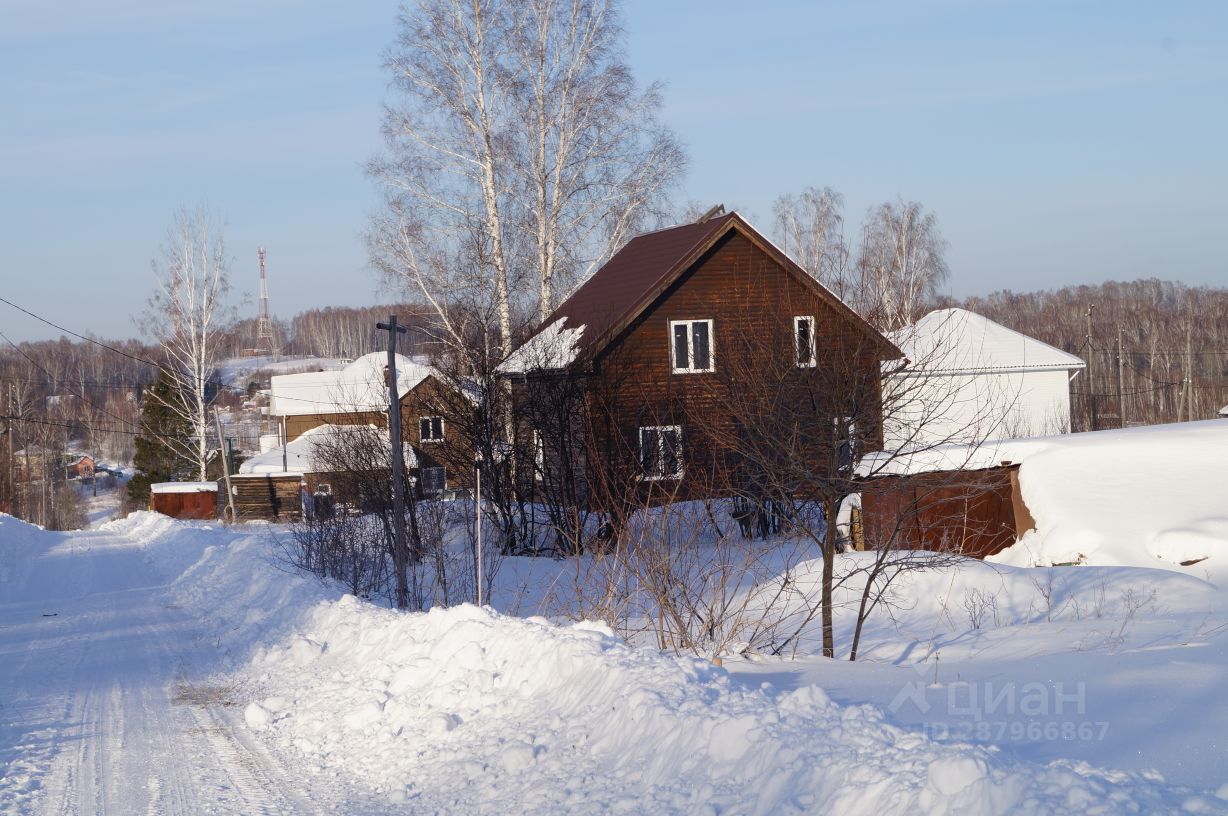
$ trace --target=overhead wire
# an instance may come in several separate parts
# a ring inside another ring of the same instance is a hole
[[[26,309],[6,298],[0,296],[0,302],[5,304],[43,323],[67,334],[134,361],[159,369],[167,367],[164,363],[160,363],[131,354],[106,343],[79,333]],[[329,400],[322,400],[279,394],[277,399],[309,403],[316,405],[333,407],[345,410],[352,410],[352,404]],[[246,396],[247,390],[239,387],[225,384],[218,384],[219,389]],[[50,376],[52,375],[40,366],[38,367]],[[18,347],[19,352],[25,355]]]

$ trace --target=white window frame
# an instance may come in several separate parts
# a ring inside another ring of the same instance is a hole
[[[432,415],[428,416],[419,416],[419,428],[420,442],[426,444],[438,443],[444,441],[446,434],[446,427],[444,417],[437,415]],[[422,428],[422,422],[425,420],[439,419],[440,436],[423,437],[421,432]]]
[[[642,457],[644,431],[657,431],[657,463],[659,472],[652,474],[641,472],[641,480],[648,481],[677,480],[682,478],[685,470],[684,460],[682,427],[678,425],[666,426],[641,426],[638,431],[638,437],[637,456],[640,460],[639,464],[642,472],[644,464]],[[664,473],[665,453],[664,436],[663,431],[675,431],[677,440],[676,454],[677,470],[673,473]]]
[[[814,315],[801,315],[794,317],[793,322],[792,348],[796,367],[801,368],[814,368],[817,364],[817,347],[815,330],[816,324]],[[802,323],[809,323],[809,346],[810,358],[808,362],[804,362],[800,357],[799,336],[799,329]]]
[[[427,496],[437,495],[447,490],[447,469],[445,466],[421,467],[419,476],[422,487],[422,495]],[[426,475],[427,471],[438,471],[442,472],[442,478],[438,490],[428,489]]]
[[[715,360],[714,321],[711,317],[705,319],[669,320],[668,342],[672,373],[681,374],[711,372],[715,370]],[[708,368],[695,368],[693,364],[694,360],[694,349],[693,334],[690,327],[698,323],[706,323],[708,328]],[[687,354],[688,358],[681,367],[678,363],[674,340],[675,326],[684,325],[688,326],[687,335]]]

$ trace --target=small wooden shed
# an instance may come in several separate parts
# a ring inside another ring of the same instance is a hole
[[[261,520],[286,522],[300,520],[302,516],[302,503],[303,475],[298,473],[255,473],[231,475],[230,482],[238,521]],[[218,492],[215,512],[220,515],[227,504],[225,480],[220,480],[215,486]]]
[[[218,486],[212,482],[168,482],[151,484],[150,490],[149,509],[178,519],[211,519],[216,517]]]
[[[1005,464],[984,469],[935,471],[905,475],[881,476],[868,481],[862,491],[862,520],[866,547],[886,546],[892,549],[921,549],[942,552],[952,552],[980,558],[995,554],[1014,543],[1019,536],[1035,527],[1035,522],[1022,498],[1019,486],[1019,464]]]

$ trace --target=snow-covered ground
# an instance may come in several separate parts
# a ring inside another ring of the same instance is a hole
[[[257,524],[229,529],[141,513],[94,531],[56,535],[0,516],[0,809],[5,812],[700,813],[1228,813],[1222,753],[1212,734],[1227,720],[1215,693],[1224,686],[1223,594],[1216,586],[1164,571],[1127,570],[1120,576],[1078,567],[1079,585],[1054,591],[1062,612],[1043,607],[1012,570],[981,565],[919,590],[936,597],[1001,580],[997,627],[961,628],[955,615],[927,640],[917,630],[930,614],[906,615],[893,646],[882,626],[871,638],[871,661],[857,664],[812,660],[734,665],[733,670],[626,644],[600,624],[563,625],[464,606],[422,614],[396,614],[276,567],[276,528]],[[998,692],[999,719],[1024,722],[1025,736],[936,733],[959,714],[942,710],[952,685],[1017,682],[1017,694]],[[1166,599],[1126,620],[1120,598],[1094,605],[1100,579]],[[919,674],[909,666],[931,643],[941,657]],[[1020,688],[1032,680],[1049,688],[1057,678],[1072,682],[1057,694]],[[1186,774],[1143,770],[1168,764],[1189,769]],[[1069,610],[1090,591],[1077,621]],[[915,713],[926,701],[941,717]]]
[[[505,559],[492,590],[493,610],[466,605],[412,614],[393,612],[281,567],[278,559],[288,531],[276,526],[178,522],[147,512],[76,533],[49,533],[0,515],[0,813],[702,813],[707,814],[1228,813],[1228,699],[1228,543],[1220,536],[1225,464],[1217,446],[1227,426],[1193,423],[1182,428],[1045,442],[1023,460],[1024,491],[1038,521],[1038,531],[995,563],[968,561],[900,576],[885,606],[868,620],[858,662],[822,659],[817,621],[804,630],[796,659],[726,656],[722,664],[626,642],[600,623],[567,623],[569,592],[581,591],[590,560]],[[1076,541],[1085,564],[1063,567],[1029,567]],[[838,653],[847,654],[854,606],[841,602],[835,619]],[[1158,541],[1188,552],[1193,529],[1205,560],[1183,567]],[[819,580],[815,564],[802,563],[790,575],[798,590]],[[1180,455],[1179,467],[1156,464],[1156,444]],[[837,570],[853,569],[870,554],[842,555]],[[1097,459],[1106,464],[1092,481],[1087,466]]]

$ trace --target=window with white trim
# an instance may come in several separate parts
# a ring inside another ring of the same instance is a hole
[[[683,457],[680,426],[648,426],[639,428],[639,452],[642,477],[650,480],[673,479],[681,478],[683,472]]]
[[[422,493],[427,496],[436,495],[444,491],[446,487],[446,468],[441,466],[439,467],[425,467],[420,470],[421,485]]]
[[[419,419],[420,429],[420,442],[439,442],[444,440],[444,421],[442,417],[438,416],[426,416]]]
[[[811,316],[794,316],[794,340],[795,362],[797,367],[812,367],[816,366],[817,354],[815,332],[815,318]]]
[[[672,371],[678,373],[709,372],[714,370],[713,337],[713,319],[701,319],[699,320],[688,320],[670,321],[670,340]]]

